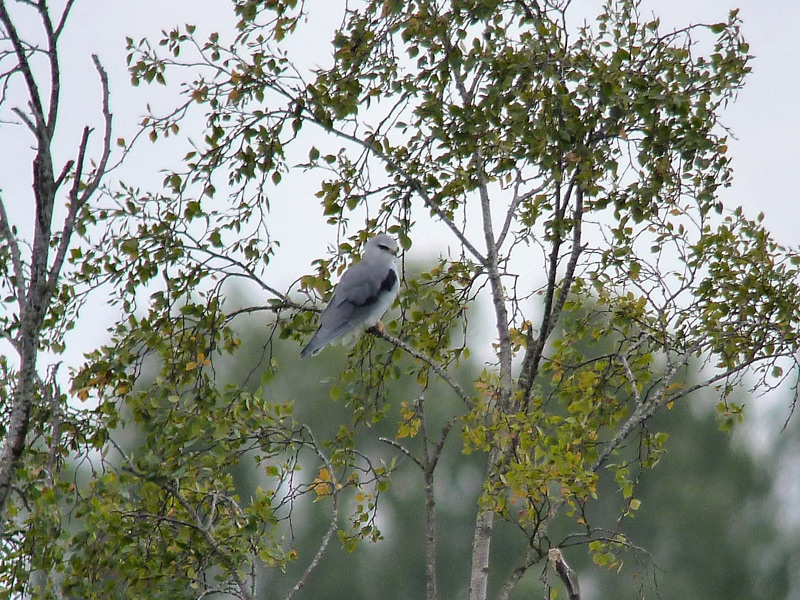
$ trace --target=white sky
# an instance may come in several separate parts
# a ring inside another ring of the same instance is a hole
[[[724,120],[738,138],[729,142],[735,176],[733,187],[722,192],[727,205],[743,205],[752,216],[763,210],[768,226],[778,240],[786,244],[796,244],[800,214],[794,164],[800,155],[800,114],[797,109],[800,86],[800,4],[794,0],[691,0],[645,0],[643,12],[654,11],[667,29],[695,21],[713,22],[724,21],[730,8],[740,6],[744,32],[754,54],[753,71],[737,101],[727,109]],[[99,88],[89,54],[98,53],[111,78],[112,110],[115,116],[115,137],[131,138],[145,105],[168,107],[175,87],[148,86],[130,87],[125,69],[124,37],[129,35],[135,39],[146,36],[155,41],[160,30],[186,23],[195,23],[201,36],[213,30],[232,32],[234,22],[228,1],[154,0],[78,0],[66,36],[64,95],[67,104],[61,120],[62,132],[69,128],[71,134],[62,147],[72,154],[84,122],[96,123]],[[182,137],[172,143],[142,144],[131,160],[111,178],[140,182],[157,190],[164,168],[175,165],[188,148]],[[285,239],[284,254],[292,260],[285,266],[303,269],[333,241],[322,228],[309,244],[292,244],[289,240],[300,240],[308,222],[277,210],[274,221]],[[30,171],[29,157],[17,151],[10,155],[0,149],[0,187],[8,198],[12,192],[26,201],[28,181],[16,189],[14,173]],[[321,39],[330,22],[314,18],[335,3],[318,0],[307,3]],[[419,240],[414,250],[426,254],[436,250],[441,239]],[[595,0],[573,0],[576,12],[594,13]],[[274,274],[286,285],[295,278],[288,273]],[[312,215],[317,200],[311,198],[302,200]],[[195,140],[202,131],[198,122]],[[300,203],[292,202],[293,212]]]

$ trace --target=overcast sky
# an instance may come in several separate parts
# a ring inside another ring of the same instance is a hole
[[[739,6],[745,35],[751,47],[753,70],[736,102],[727,109],[723,119],[737,137],[729,143],[735,173],[734,186],[722,192],[726,205],[743,205],[752,216],[763,210],[769,228],[781,243],[796,245],[800,216],[796,163],[800,154],[800,112],[797,105],[800,86],[800,2],[794,0],[644,0],[643,13],[652,12],[660,17],[665,30],[683,26],[690,22],[724,22],[730,9]],[[232,35],[234,23],[229,1],[171,0],[167,2],[151,0],[77,0],[65,43],[64,110],[60,124],[62,132],[71,128],[71,140],[65,139],[62,147],[73,153],[85,122],[97,123],[99,88],[89,54],[98,53],[111,78],[112,110],[115,115],[115,137],[130,138],[146,104],[167,107],[174,99],[174,86],[163,88],[159,86],[130,87],[125,69],[124,36],[157,38],[159,31],[184,23],[196,23],[202,36],[213,30]],[[161,169],[176,165],[187,149],[185,138],[170,143],[144,146],[112,178],[132,180],[156,187],[162,178]],[[31,170],[28,155],[1,149],[4,155],[0,165],[0,184],[7,198],[12,191],[24,198],[29,184],[12,175]],[[323,231],[306,246],[285,247],[286,255],[305,266],[332,242]],[[598,0],[573,0],[575,14],[593,14]],[[315,17],[336,3],[327,0],[310,0],[307,4]],[[296,241],[303,229],[287,218],[284,232]],[[318,39],[324,43],[324,27],[330,27],[331,19],[320,21]],[[312,211],[316,201],[309,199],[307,206]],[[283,222],[282,215],[276,214],[276,222]],[[15,184],[24,183],[24,187],[15,189]],[[320,46],[323,55],[329,52]],[[196,135],[201,131],[198,121]],[[426,251],[423,244],[417,250]]]

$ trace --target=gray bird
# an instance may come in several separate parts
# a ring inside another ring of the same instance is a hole
[[[336,287],[330,302],[321,314],[319,328],[308,344],[300,353],[301,358],[318,354],[325,345],[345,336],[349,339],[355,337],[368,328],[376,325],[391,305],[397,295],[399,283],[395,262],[398,246],[395,240],[387,234],[378,234],[367,241],[362,260],[346,270]]]

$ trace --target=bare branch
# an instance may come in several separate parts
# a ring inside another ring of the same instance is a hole
[[[58,113],[60,92],[60,69],[57,50],[57,40],[50,15],[50,11],[45,0],[39,0],[37,7],[47,38],[47,49],[46,53],[50,64],[50,93],[48,113],[46,124],[49,139],[52,139],[55,131],[56,121]]]
[[[20,118],[25,126],[36,136],[38,131],[36,125],[30,119],[30,117],[17,107],[13,107],[11,110]]]
[[[74,4],[75,0],[67,0],[65,7],[60,18],[59,23],[55,30],[54,34],[54,38],[57,40],[60,36],[66,24],[69,15]]]
[[[580,594],[577,576],[575,572],[566,562],[560,549],[556,548],[551,548],[548,553],[548,560],[555,570],[564,584],[568,595],[569,600],[580,600]]]
[[[496,241],[496,246],[499,250],[503,245],[512,223],[517,215],[517,210],[522,203],[534,197],[544,191],[550,184],[549,180],[545,181],[540,185],[522,194],[519,193],[519,188],[524,183],[521,175],[518,171],[514,187],[514,193],[512,201],[508,208],[503,226],[499,235]]]
[[[374,327],[368,330],[368,332],[387,341],[391,344],[402,349],[408,354],[428,365],[442,380],[446,382],[461,400],[468,406],[472,404],[472,399],[447,371],[437,362],[432,358],[424,353],[414,348],[407,343],[385,332],[380,331],[378,328]]]
[[[55,187],[56,189],[60,188],[63,183],[69,174],[75,163],[73,160],[68,160],[64,165],[61,172],[59,176],[55,182]]]
[[[383,437],[379,437],[378,440],[389,445],[390,445],[398,450],[414,462],[421,470],[425,470],[423,463],[412,454],[410,450],[390,438]]]
[[[524,555],[520,560],[518,565],[512,571],[501,587],[494,600],[507,600],[519,581],[524,576],[528,569],[538,562],[545,555],[536,545],[529,545]]]
[[[0,236],[8,246],[10,253],[16,286],[17,302],[21,312],[26,298],[24,288],[25,276],[19,244],[13,233],[12,228],[5,209],[5,201],[0,198]]]
[[[19,69],[25,81],[36,125],[35,129],[42,137],[47,137],[47,130],[42,102],[39,93],[39,87],[35,77],[25,49],[25,45],[19,36],[15,25],[7,9],[5,0],[0,0],[0,21],[6,29],[17,59]]]
[[[62,270],[67,251],[71,242],[79,212],[97,190],[101,180],[105,174],[111,150],[112,122],[112,116],[109,109],[109,98],[110,94],[107,74],[100,63],[97,55],[91,55],[101,82],[102,96],[102,111],[104,119],[104,136],[101,156],[93,175],[81,192],[80,187],[90,134],[92,130],[88,127],[84,128],[76,162],[74,181],[70,194],[70,200],[67,217],[62,228],[59,243],[48,276],[48,288],[52,294],[55,289]]]
[[[333,492],[332,497],[333,506],[330,525],[323,538],[312,560],[298,581],[286,597],[286,600],[291,600],[305,585],[309,577],[318,565],[330,541],[338,528],[338,492]]]
[[[112,115],[109,108],[109,100],[110,94],[108,78],[106,71],[102,66],[97,55],[93,54],[92,60],[101,82],[102,98],[102,111],[104,122],[104,135],[101,156],[99,160],[92,179],[88,182],[81,196],[82,203],[85,203],[95,192],[103,176],[105,175],[111,152],[112,142]]]
[[[623,353],[620,353],[620,357],[625,369],[627,375],[630,382],[631,388],[638,405],[642,404],[642,399],[635,376],[633,374],[627,359]]]

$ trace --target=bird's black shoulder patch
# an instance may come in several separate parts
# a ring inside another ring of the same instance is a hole
[[[349,298],[342,298],[336,305],[341,305],[345,303],[358,307],[366,307],[376,302],[381,294],[391,292],[394,288],[398,279],[397,275],[394,271],[390,269],[381,282],[378,288],[372,286],[362,285],[359,294],[351,293]]]
[[[385,291],[387,292],[392,290],[397,281],[397,275],[393,269],[389,269],[388,273],[384,279],[381,284],[381,291]]]

